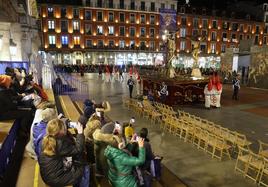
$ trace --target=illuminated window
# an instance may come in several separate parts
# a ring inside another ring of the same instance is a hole
[[[136,41],[132,40],[130,42],[130,48],[133,49],[135,48],[135,42]]]
[[[186,28],[181,28],[180,31],[180,37],[185,37],[186,35]]]
[[[49,35],[49,44],[51,45],[55,45],[56,43],[56,37],[53,35]]]
[[[48,20],[48,29],[55,29],[55,21],[51,20]]]
[[[215,43],[211,43],[211,53],[216,53],[216,44]]]
[[[80,36],[74,36],[73,41],[74,41],[74,45],[80,45]]]
[[[48,13],[53,13],[54,10],[53,7],[48,7]]]
[[[217,38],[216,33],[217,32],[211,32],[211,39],[212,41],[216,41],[216,36]]]
[[[108,34],[110,35],[114,35],[114,26],[108,26]]]
[[[68,36],[61,36],[61,41],[62,45],[68,45]]]
[[[73,30],[77,30],[76,31],[80,29],[79,22],[80,21],[73,21]]]
[[[180,50],[185,50],[186,45],[185,41],[181,41],[180,44]]]
[[[103,26],[98,25],[97,28],[97,33],[98,35],[102,35],[103,33]]]
[[[124,48],[125,46],[125,41],[124,40],[120,40],[119,43],[119,48]]]
[[[154,41],[150,41],[149,46],[149,47],[152,51],[155,47],[155,42]]]

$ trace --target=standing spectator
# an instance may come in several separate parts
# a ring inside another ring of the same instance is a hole
[[[142,165],[144,163],[145,159],[144,139],[140,138],[138,139],[139,151],[138,157],[131,156],[131,154],[126,150],[125,149],[126,146],[123,140],[117,136],[113,137],[117,140],[117,145],[114,146],[116,147],[108,146],[105,150],[104,155],[107,157],[108,161],[109,168],[108,177],[113,187],[137,187],[138,185],[134,175],[133,174],[133,168],[136,166]]]
[[[160,97],[161,102],[164,103],[165,103],[166,99],[167,95],[168,97],[168,91],[167,86],[164,81],[163,83],[162,81],[162,84],[160,88],[160,91],[158,93]]]
[[[133,79],[131,75],[129,79],[128,78],[127,84],[129,88],[130,99],[131,97],[132,99],[132,94],[133,88],[135,84],[134,80]]]
[[[232,99],[238,100],[238,94],[240,87],[240,80],[238,79],[238,75],[236,75],[232,82],[233,86],[233,94]]]
[[[42,142],[42,152],[40,156],[38,161],[40,166],[40,171],[42,178],[47,185],[52,186],[61,186],[74,185],[80,182],[85,168],[81,157],[83,152],[85,137],[84,137],[82,124],[78,123],[77,128],[78,133],[76,139],[74,139],[67,135],[67,129],[64,123],[59,119],[52,119],[47,125],[46,129],[47,133]]]

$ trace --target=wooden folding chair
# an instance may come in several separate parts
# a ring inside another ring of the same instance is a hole
[[[259,185],[262,185],[268,187],[268,159],[266,158],[262,158],[264,159],[263,161],[263,165],[260,176],[259,181]]]
[[[266,158],[268,158],[268,143],[265,143],[259,140],[258,139],[259,145],[259,149],[258,154]]]
[[[256,184],[259,179],[260,174],[264,164],[264,158],[261,156],[256,154],[251,151],[250,152],[250,156],[251,154],[249,161],[247,168],[247,169],[245,177],[247,177],[251,179],[252,179]]]
[[[235,171],[241,172],[244,175],[242,176],[246,176],[248,166],[251,154],[250,155],[250,150],[248,148],[244,148],[239,146],[238,149],[238,154],[235,166]]]

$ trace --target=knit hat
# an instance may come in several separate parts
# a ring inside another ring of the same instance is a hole
[[[12,80],[11,76],[5,75],[0,75],[0,86],[4,86],[5,88],[9,88],[11,84]]]

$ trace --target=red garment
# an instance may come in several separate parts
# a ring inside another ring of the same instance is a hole
[[[38,94],[43,100],[48,101],[48,95],[46,93],[38,84],[34,83],[33,87],[37,92]]]
[[[215,74],[213,74],[212,78],[211,76],[208,84],[208,90],[210,91],[213,89],[214,85],[219,92],[222,88],[222,84],[220,83],[220,79],[218,75],[216,77]]]

